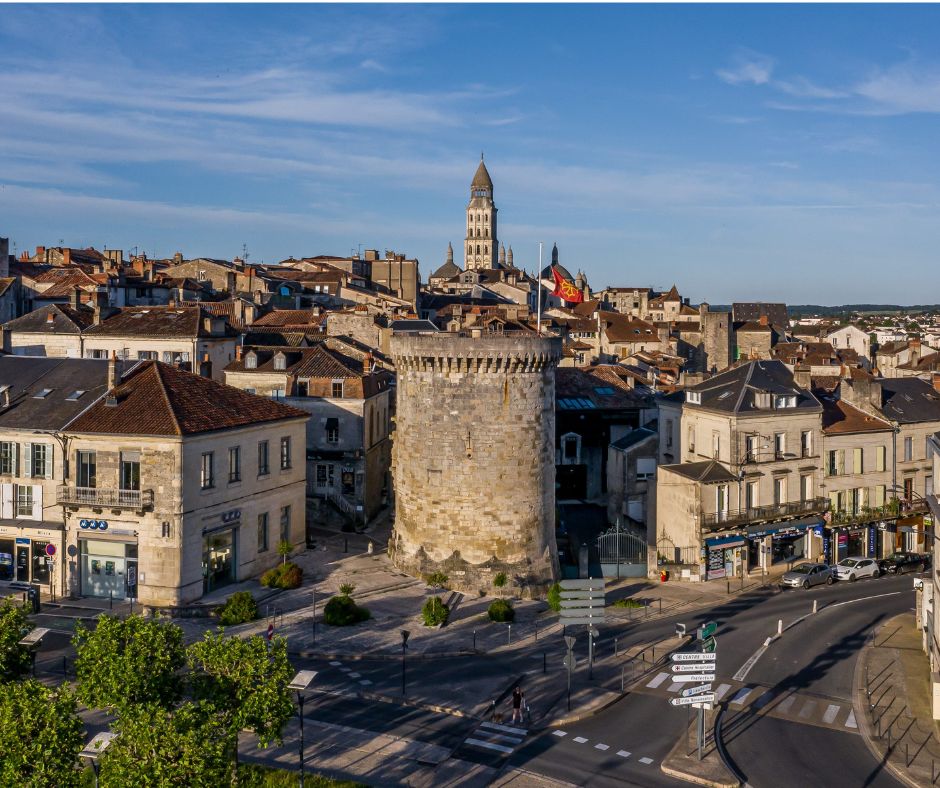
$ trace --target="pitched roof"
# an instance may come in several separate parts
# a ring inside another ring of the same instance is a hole
[[[325,314],[316,309],[276,309],[257,318],[251,325],[252,330],[268,328],[300,327],[309,328],[318,327],[324,319]]]
[[[890,422],[867,414],[849,403],[827,395],[820,398],[823,407],[822,422],[824,432],[831,435],[860,433],[893,430]]]
[[[204,314],[199,305],[127,307],[104,319],[97,325],[91,325],[86,330],[86,335],[101,336],[183,337],[207,337],[212,335],[202,323]],[[238,333],[226,323],[224,336],[234,336]]]
[[[9,321],[3,326],[6,331],[13,332],[61,334],[79,334],[93,323],[94,317],[93,310],[83,307],[76,309],[64,304],[48,304],[22,316]],[[51,314],[52,320],[48,320]]]
[[[879,381],[882,393],[882,412],[885,417],[900,423],[912,423],[932,421],[940,421],[940,392],[936,391],[930,384],[919,378],[887,378]]]
[[[770,323],[782,326],[787,326],[789,322],[786,303],[750,302],[734,302],[732,306],[733,320],[737,322],[759,321],[761,316],[766,316]]]
[[[705,460],[705,461],[659,466],[663,469],[668,470],[695,481],[702,483],[736,482],[738,478],[716,460]]]
[[[430,276],[430,278],[441,279],[449,279],[462,273],[462,270],[452,261],[447,261],[434,272]]]
[[[113,390],[118,404],[109,406],[103,399],[68,424],[69,431],[92,433],[181,436],[209,432],[310,416],[302,410],[216,382],[155,360],[139,363]]]
[[[633,390],[625,380],[610,369],[608,364],[594,367],[561,367],[556,370],[556,407],[561,410],[613,410],[642,407],[645,399]]]
[[[754,394],[766,391],[772,395],[796,395],[796,410],[817,410],[822,406],[810,392],[796,385],[792,374],[780,360],[763,361],[750,361],[722,372],[687,390],[701,394],[701,405],[691,405],[686,398],[686,406],[698,407],[734,414],[765,412],[756,406]]]
[[[624,315],[603,313],[602,321],[605,325],[606,339],[611,342],[622,342],[659,341],[659,335],[654,325],[646,321]]]
[[[616,441],[610,443],[610,448],[622,451],[641,443],[646,440],[658,436],[657,432],[646,427],[640,427],[631,431]]]
[[[15,277],[7,277],[3,278],[0,278],[0,296],[4,295],[11,286],[15,283],[16,279]]]

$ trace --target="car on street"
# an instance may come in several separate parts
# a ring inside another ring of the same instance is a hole
[[[784,574],[781,579],[781,585],[787,587],[799,587],[806,588],[823,583],[830,584],[834,582],[830,567],[824,563],[817,563],[803,562]]]
[[[880,577],[882,573],[878,563],[875,559],[858,556],[853,556],[842,560],[832,567],[832,573],[836,580],[845,580],[854,581],[864,577]]]
[[[912,572],[920,572],[929,566],[929,559],[925,556],[920,554],[908,552],[895,552],[879,562],[880,569],[883,574],[902,574]]]

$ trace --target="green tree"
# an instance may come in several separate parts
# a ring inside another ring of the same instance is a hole
[[[24,674],[31,664],[28,650],[24,647],[18,643],[32,627],[26,616],[25,612],[10,599],[5,599],[0,606],[0,681],[14,680]]]
[[[286,563],[287,559],[293,551],[293,545],[287,540],[281,540],[277,546],[277,552],[282,558],[282,564]]]
[[[556,582],[550,588],[547,595],[547,602],[550,609],[556,612],[559,612],[561,608],[561,589],[560,584]]]
[[[76,666],[79,699],[87,706],[98,708],[118,708],[131,704],[156,703],[168,707],[181,696],[183,685],[180,669],[186,664],[182,630],[178,626],[136,616],[122,620],[108,616],[101,616],[94,631],[78,625],[73,642],[77,649]]]
[[[0,785],[27,788],[66,788],[79,785],[80,773],[74,768],[84,740],[83,724],[76,714],[76,700],[74,694],[66,685],[52,691],[32,679],[5,685],[0,693]]]
[[[228,734],[212,707],[203,704],[185,703],[175,710],[168,710],[156,704],[145,704],[130,706],[122,710],[114,728],[119,734],[100,758],[100,782],[106,786],[134,786],[138,788],[165,788],[172,786],[203,788],[215,788],[229,781]]]
[[[188,650],[188,662],[193,671],[192,682],[195,697],[211,706],[227,734],[229,745],[237,756],[236,742],[238,731],[247,730],[255,733],[261,747],[266,747],[274,741],[280,741],[282,729],[294,712],[293,702],[287,685],[294,675],[287,656],[287,641],[281,637],[274,637],[270,643],[260,636],[241,639],[208,632],[203,640],[192,644]]]

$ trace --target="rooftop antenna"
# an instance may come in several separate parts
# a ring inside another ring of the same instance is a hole
[[[247,243],[242,243],[242,258],[243,262],[247,264],[249,255],[247,251]]]

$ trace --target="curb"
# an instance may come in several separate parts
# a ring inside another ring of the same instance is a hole
[[[288,651],[289,656],[305,659],[323,659],[353,661],[372,660],[401,660],[401,653],[388,653],[382,652],[353,654],[318,652],[306,650]],[[430,653],[408,654],[408,660],[452,659],[454,658],[471,657],[489,658],[492,654],[488,653],[469,651],[457,651],[455,652],[436,652]]]
[[[688,782],[705,786],[712,788],[737,788],[741,785],[741,781],[724,782],[681,771],[667,766],[661,762],[660,767],[662,772],[672,777]]]
[[[746,777],[740,771],[730,758],[725,747],[722,736],[722,723],[724,714],[726,710],[724,706],[719,706],[715,721],[713,735],[715,747],[724,766],[738,781],[735,785],[747,785]]]
[[[619,695],[599,706],[593,709],[577,714],[551,720],[532,727],[532,730],[542,731],[552,727],[560,727],[566,725],[570,725],[590,718],[606,710],[627,697],[628,693]]]

